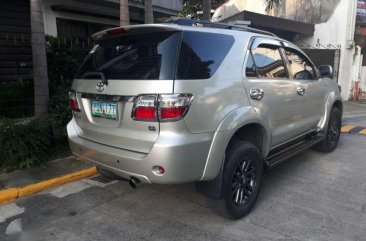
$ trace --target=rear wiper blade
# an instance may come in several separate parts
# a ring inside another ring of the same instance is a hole
[[[102,72],[86,72],[88,73],[84,73],[81,77],[82,78],[90,78],[96,76],[100,77],[102,79],[102,83],[106,85],[108,85],[108,80],[106,78],[104,73]]]
[[[138,52],[137,51],[136,49],[130,49],[128,50],[122,54],[110,60],[102,65],[102,66],[97,69],[97,71],[101,71],[106,69],[110,67],[114,64],[124,59],[125,58],[134,54]]]

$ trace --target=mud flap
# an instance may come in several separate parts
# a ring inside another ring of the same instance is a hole
[[[222,197],[222,183],[223,171],[223,167],[222,167],[219,174],[215,179],[211,181],[207,181],[195,182],[195,187],[197,192],[208,197],[216,199],[221,199]]]

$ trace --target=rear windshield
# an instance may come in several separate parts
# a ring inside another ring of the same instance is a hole
[[[119,38],[111,39],[103,41],[91,51],[84,61],[75,78],[82,79],[91,79],[100,78],[100,73],[104,74],[105,78],[110,79],[146,80],[147,79],[208,79],[216,72],[232,46],[234,42],[234,38],[228,35],[209,33],[185,31],[186,32],[164,32],[149,34],[141,34]]]
[[[91,79],[96,77],[98,72],[103,73],[107,79],[173,79],[175,72],[175,61],[179,44],[181,33],[177,32],[160,32],[162,33],[144,34],[139,34],[131,36],[126,36],[122,38],[117,38],[106,40],[100,43],[99,46],[95,47],[87,57],[76,75],[76,78]]]

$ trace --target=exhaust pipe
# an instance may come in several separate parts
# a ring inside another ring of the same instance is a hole
[[[130,186],[134,189],[136,189],[142,184],[139,179],[135,178],[136,177],[131,177],[131,179],[129,181]]]

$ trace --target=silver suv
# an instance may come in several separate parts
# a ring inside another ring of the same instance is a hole
[[[270,33],[242,26],[180,19],[170,23],[128,26],[106,30],[92,36],[97,44],[86,58],[75,77],[69,97],[74,116],[67,127],[70,146],[75,156],[96,164],[103,175],[114,174],[129,180],[134,188],[140,183],[172,184],[196,182],[196,189],[207,197],[209,205],[221,214],[234,219],[244,217],[253,206],[260,191],[263,167],[271,168],[311,146],[326,153],[335,149],[339,141],[342,113],[342,102],[337,83],[331,79],[333,69],[329,66],[321,66],[318,70],[311,61],[297,46]]]

